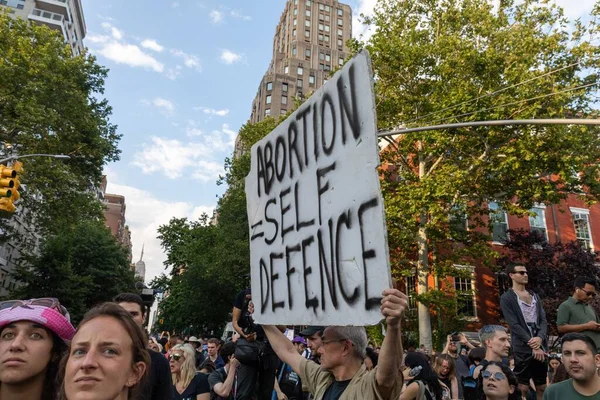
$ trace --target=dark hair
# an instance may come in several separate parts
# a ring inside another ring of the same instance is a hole
[[[144,303],[142,299],[138,294],[130,293],[121,293],[113,298],[113,302],[116,303],[135,303],[139,305],[140,307],[141,313],[143,317],[145,314],[145,307]]]
[[[567,342],[577,341],[579,340],[585,342],[587,346],[590,350],[594,356],[598,354],[597,348],[594,341],[588,336],[581,333],[569,333],[565,334],[561,340],[561,347]]]
[[[208,358],[202,362],[198,368],[199,371],[204,369],[207,370],[206,374],[208,375],[215,371],[216,368],[214,363]]]
[[[484,366],[480,373],[480,374],[484,372],[489,366],[493,365],[498,366],[506,377],[509,385],[514,387],[513,393],[508,395],[508,400],[522,400],[522,394],[518,386],[518,382],[517,378],[513,372],[509,367],[501,363],[497,362],[490,362]]]
[[[220,355],[223,360],[224,360],[226,364],[229,363],[229,357],[235,353],[236,343],[234,342],[226,342],[222,347],[220,351]]]
[[[509,263],[505,268],[505,272],[508,277],[510,277],[510,274],[515,272],[515,268],[520,266],[523,267],[525,266],[521,263],[522,264],[516,263]]]
[[[378,365],[378,355],[373,348],[369,347],[367,347],[366,350],[366,357],[370,359],[374,367]]]
[[[476,347],[472,349],[471,349],[468,354],[468,358],[470,363],[473,364],[476,362],[481,362],[484,358],[485,360],[486,349],[483,347]]]
[[[586,284],[592,285],[593,287],[597,289],[597,281],[593,278],[588,277],[584,276],[580,276],[575,279],[574,284],[574,289],[579,288],[583,289]]]
[[[144,374],[140,379],[137,384],[129,389],[128,399],[139,398],[140,390],[149,374],[150,370],[150,356],[147,347],[147,341],[145,333],[142,329],[131,317],[129,313],[116,303],[107,302],[94,307],[85,314],[77,329],[76,333],[88,322],[99,317],[111,317],[118,321],[126,331],[132,340],[132,363],[144,362],[146,369]],[[67,363],[70,356],[70,351],[63,357],[60,364],[59,381],[62,382],[60,391],[61,399],[66,399],[65,388],[65,372]],[[72,341],[68,348],[70,350],[73,342]]]
[[[426,356],[419,352],[408,352],[405,358],[405,365],[410,368],[421,367],[421,371],[413,379],[413,381],[419,380],[425,383],[433,393],[435,399],[441,399],[443,394],[441,385],[436,374],[431,367],[429,362]]]
[[[552,378],[551,383],[556,383],[564,381],[570,378],[566,369],[565,365],[561,363],[556,369],[553,374]]]

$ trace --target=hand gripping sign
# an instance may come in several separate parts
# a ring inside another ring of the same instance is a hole
[[[264,324],[328,325],[368,325],[378,323],[382,318],[379,310],[382,290],[391,287],[391,282],[383,202],[377,169],[379,160],[372,73],[369,54],[362,50],[294,113],[251,149],[251,170],[246,179],[247,206],[250,232],[252,290],[256,322]]]

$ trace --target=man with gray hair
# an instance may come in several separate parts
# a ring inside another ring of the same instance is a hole
[[[480,365],[473,371],[473,377],[477,379],[481,370],[491,361],[500,362],[509,355],[510,345],[506,327],[498,325],[484,325],[479,332],[480,343],[485,347],[486,351],[485,359],[481,361]]]
[[[400,324],[403,313],[407,306],[407,296],[396,289],[386,289],[383,293],[381,311],[387,322],[387,334],[380,349],[378,367],[368,372],[363,362],[366,355],[367,335],[364,327],[338,326],[327,327],[323,333],[322,344],[319,350],[321,365],[306,359],[297,352],[291,342],[274,326],[263,326],[265,332],[273,349],[281,360],[289,365],[300,377],[303,383],[313,395],[315,399],[336,400],[344,394],[345,400],[398,400],[403,382],[403,375],[398,373],[403,355]]]

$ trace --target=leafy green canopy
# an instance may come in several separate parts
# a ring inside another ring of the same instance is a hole
[[[27,282],[27,286],[18,287],[11,292],[11,297],[22,299],[45,297],[56,297],[68,310],[75,325],[80,320],[85,312],[98,303],[109,301],[116,295],[122,292],[135,292],[136,280],[125,250],[115,239],[102,222],[82,222],[59,234],[48,238],[41,247],[40,254],[25,256],[23,265],[19,266],[15,273],[15,278],[22,282]]]
[[[379,129],[383,130],[477,120],[585,117],[592,115],[598,78],[598,47],[590,40],[598,31],[596,17],[600,10],[596,5],[589,26],[576,21],[571,25],[553,2],[529,0],[522,1],[502,0],[496,8],[487,0],[417,0],[411,1],[379,0],[373,17],[366,20],[375,27],[375,34],[365,43],[354,41],[354,48],[366,47],[373,60]],[[388,165],[382,185],[385,199],[391,260],[395,274],[413,276],[417,272],[439,275],[456,274],[451,267],[456,264],[492,263],[495,255],[490,247],[488,202],[494,201],[510,214],[524,216],[535,203],[559,203],[568,193],[586,188],[586,201],[596,201],[600,192],[598,162],[600,143],[599,129],[579,126],[507,126],[466,128],[400,135],[383,153],[383,162]],[[418,299],[430,305],[437,294],[433,291]],[[469,226],[457,229],[457,223],[469,215]],[[418,249],[424,252],[417,263]]]
[[[250,271],[249,237],[244,180],[250,169],[250,147],[256,142],[273,130],[282,119],[278,121],[270,118],[256,124],[248,123],[239,130],[239,144],[245,151],[237,157],[225,160],[226,175],[220,179],[220,183],[228,185],[227,193],[220,198],[215,213],[215,219],[211,223],[205,214],[199,221],[190,221],[186,219],[172,219],[169,224],[159,228],[159,237],[167,256],[166,267],[172,267],[172,277],[161,276],[150,284],[154,287],[159,287],[167,291],[168,295],[160,306],[161,323],[156,328],[207,334],[220,334],[220,330],[229,319],[234,296],[250,282],[245,277]]]
[[[27,217],[35,220],[37,228],[42,232],[59,232],[73,221],[101,217],[101,206],[95,199],[92,188],[100,183],[103,165],[108,162],[118,160],[120,152],[117,147],[120,136],[109,120],[112,111],[106,100],[102,98],[107,69],[97,64],[95,57],[88,54],[73,57],[69,47],[56,32],[44,26],[38,26],[19,19],[12,19],[4,12],[0,12],[0,142],[10,146],[19,154],[45,153],[70,155],[72,159],[58,161],[45,158],[31,158],[25,160],[25,173],[21,181],[27,185],[28,195],[23,196],[23,207],[28,210]]]

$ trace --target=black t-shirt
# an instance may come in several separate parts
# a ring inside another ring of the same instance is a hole
[[[182,394],[179,393],[173,384],[173,400],[196,400],[197,396],[198,395],[210,392],[210,389],[207,376],[201,373],[197,373]]]
[[[224,383],[227,378],[227,373],[224,367],[223,368],[219,368],[214,371],[209,375],[208,380],[211,391],[211,400],[235,400],[234,394],[234,390],[230,391],[230,395],[226,398],[217,395],[214,391],[214,386],[220,383]],[[234,389],[237,383],[237,381],[234,381]]]
[[[146,379],[141,390],[141,400],[169,400],[173,399],[172,394],[172,386],[173,388],[171,373],[169,363],[163,354],[149,349],[150,359],[151,359],[150,372]]]
[[[346,389],[349,384],[351,380],[347,380],[345,381],[334,381],[327,389],[323,397],[323,400],[338,400]]]
[[[238,320],[238,325],[244,330],[249,329],[248,319],[245,315],[248,310],[248,304],[250,300],[247,296],[247,290],[241,290],[235,298],[233,306],[238,309],[242,310],[241,316]],[[264,331],[260,325],[256,324],[253,329],[249,330],[256,332],[257,340],[264,340],[265,336]]]

